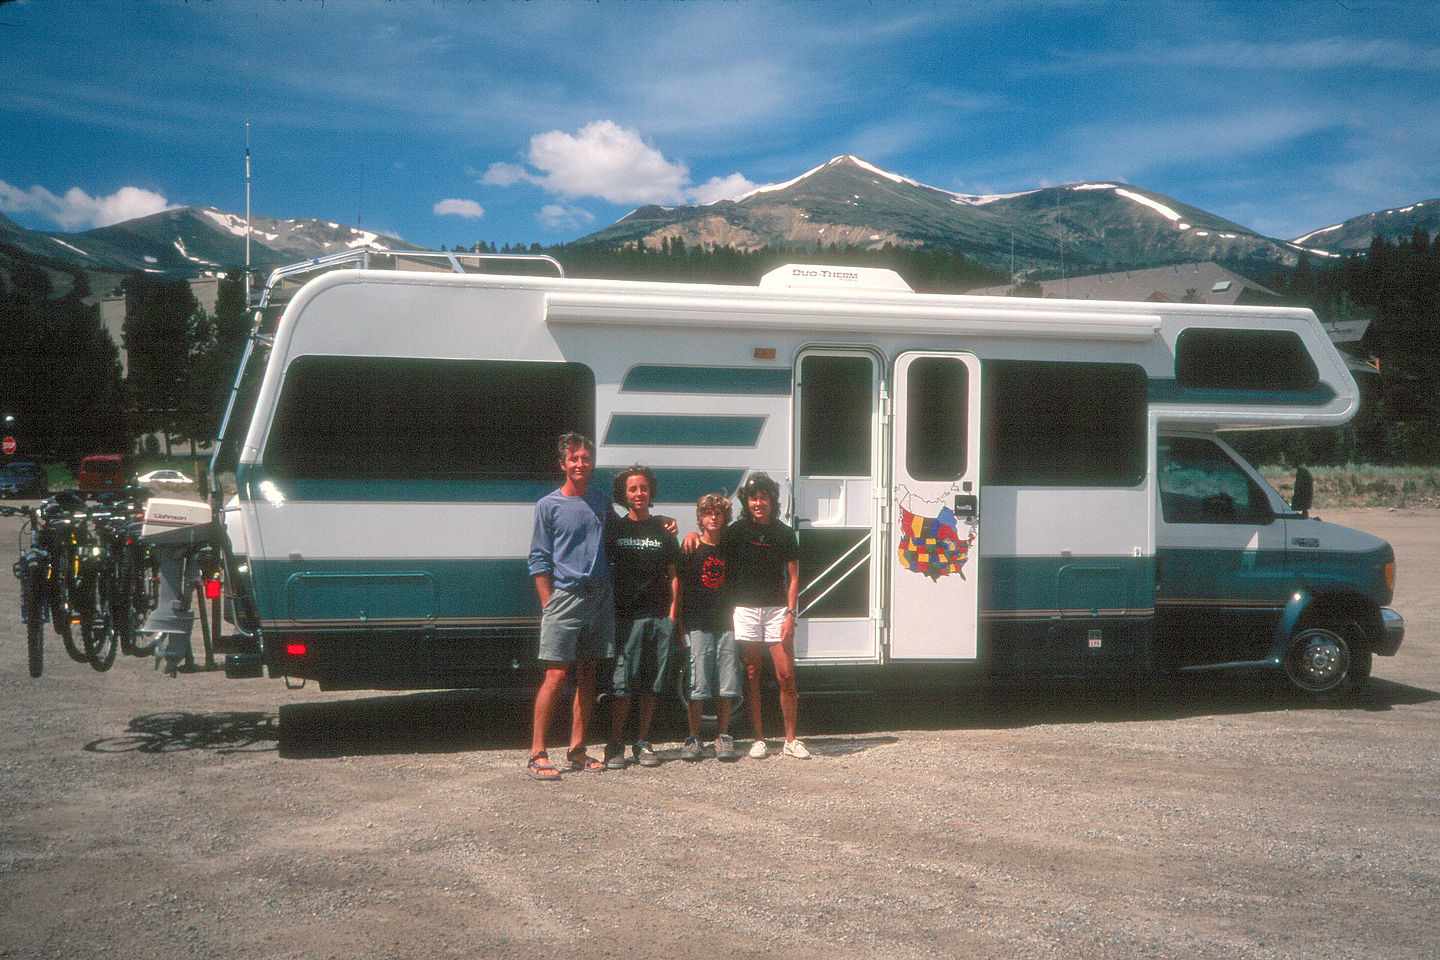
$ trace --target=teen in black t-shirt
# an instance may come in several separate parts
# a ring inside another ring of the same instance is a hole
[[[729,499],[719,494],[708,494],[698,499],[696,509],[699,540],[692,553],[682,557],[680,568],[681,595],[680,614],[681,636],[690,653],[688,696],[689,736],[682,747],[681,760],[702,760],[703,751],[700,739],[700,723],[704,701],[712,699],[716,702],[717,734],[714,745],[715,758],[724,761],[739,759],[728,727],[734,700],[740,697],[742,690],[739,650],[734,634],[730,604],[727,594],[727,563],[720,543],[731,514]]]
[[[606,554],[612,559],[618,650],[612,678],[613,697],[611,735],[605,750],[605,766],[616,769],[625,767],[623,736],[632,697],[639,691],[640,703],[633,751],[635,760],[645,767],[661,763],[648,738],[659,694],[668,689],[672,681],[672,651],[679,596],[676,564],[680,555],[676,539],[662,519],[650,515],[650,505],[659,485],[653,472],[637,465],[616,476],[612,492],[616,503],[628,509],[627,516],[607,526]]]

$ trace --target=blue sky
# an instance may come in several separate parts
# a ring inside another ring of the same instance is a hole
[[[975,194],[1014,192],[1067,182],[1119,180],[1169,195],[1275,237],[1289,238],[1361,214],[1440,195],[1440,3],[1374,0],[1203,2],[730,0],[20,0],[0,5],[0,212],[33,229],[78,231],[175,206],[212,206],[243,214],[246,117],[250,118],[254,213],[283,218],[318,216],[428,245],[568,241],[616,220],[640,204],[703,202],[791,178],[844,152],[942,189]]]

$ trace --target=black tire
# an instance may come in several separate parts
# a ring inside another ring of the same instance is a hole
[[[74,587],[65,569],[68,561],[62,557],[61,563],[50,568],[47,592],[52,628],[61,639],[67,654],[77,662],[89,662],[81,643],[77,642],[72,622],[73,606],[72,591]]]
[[[113,604],[115,585],[109,574],[102,573],[96,577],[95,605],[86,639],[86,650],[91,665],[97,672],[105,672],[113,666],[117,652],[117,638]]]
[[[38,567],[30,567],[25,570],[22,577],[22,611],[26,624],[29,676],[33,678],[41,678],[43,671],[43,631],[45,618],[44,607],[44,580],[43,571]]]
[[[1293,685],[1306,694],[1316,696],[1327,694],[1342,687],[1351,673],[1353,661],[1350,644],[1341,630],[1321,625],[1309,625],[1296,629],[1287,648],[1284,663],[1285,675]]]

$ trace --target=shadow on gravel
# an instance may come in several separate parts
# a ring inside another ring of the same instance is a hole
[[[220,753],[261,752],[275,750],[280,737],[277,719],[274,714],[258,712],[236,712],[205,714],[180,712],[149,714],[132,719],[122,736],[91,741],[83,747],[86,751],[98,753],[168,753],[190,750],[212,750]]]
[[[439,753],[491,749],[525,749],[528,745],[534,691],[491,692],[469,691],[439,691],[371,697],[356,700],[290,704],[279,708],[279,754],[287,758],[311,758],[400,753]],[[560,711],[555,725],[556,737],[569,715],[568,709]]]
[[[1361,692],[1316,700],[1263,680],[1210,679],[1160,683],[1140,690],[1130,686],[1063,682],[968,686],[946,691],[883,693],[867,691],[802,694],[802,734],[814,752],[836,757],[895,742],[895,730],[999,729],[1048,724],[1145,721],[1302,710],[1377,712],[1440,700],[1440,692],[1374,678]],[[97,753],[164,753],[199,749],[229,753],[277,750],[283,758],[306,759],[378,754],[447,753],[528,747],[533,692],[437,691],[282,705],[277,714],[258,712],[148,714],[132,720],[123,735],[86,743],[84,750]],[[677,709],[657,719],[656,742],[679,741],[685,732]],[[765,706],[768,733],[776,737],[779,712],[771,694]],[[569,714],[563,710],[551,738],[558,743]],[[749,724],[738,715],[731,728],[743,737]],[[603,723],[608,713],[602,704],[594,720]]]
[[[1311,698],[1266,679],[1209,678],[1158,683],[1139,689],[1129,685],[1063,681],[965,687],[955,690],[887,695],[868,691],[801,696],[805,730],[828,734],[899,729],[1013,728],[1045,724],[1146,721],[1301,710],[1361,711],[1378,712],[1440,700],[1440,692],[1374,678],[1360,691]]]

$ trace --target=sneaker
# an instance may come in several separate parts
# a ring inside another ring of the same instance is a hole
[[[763,759],[767,757],[769,752],[766,744],[764,740],[754,740],[748,754],[751,759]]]
[[[618,742],[606,743],[604,750],[604,764],[606,768],[615,770],[624,769],[627,764],[624,745]]]
[[[715,755],[718,760],[727,762],[737,760],[739,755],[735,749],[733,738],[727,734],[719,734],[716,739],[714,745]]]
[[[634,756],[639,765],[647,767],[652,767],[660,765],[662,761],[654,750],[652,745],[647,741],[639,741],[633,745]]]
[[[783,748],[781,753],[785,756],[797,759],[806,760],[811,759],[812,755],[805,746],[801,740],[795,739],[786,743]]]
[[[702,759],[702,748],[699,738],[691,736],[685,740],[680,753],[680,759],[686,761],[697,761]]]

